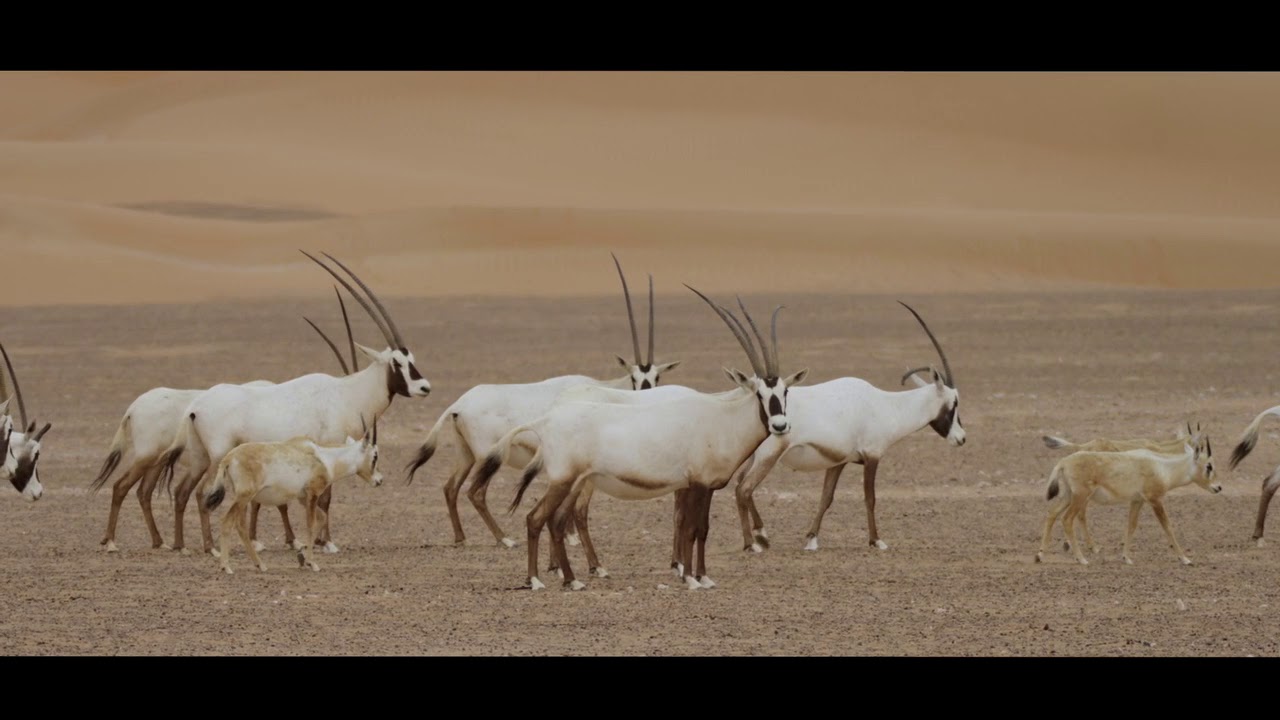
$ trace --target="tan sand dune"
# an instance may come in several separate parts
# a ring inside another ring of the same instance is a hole
[[[655,273],[665,293],[687,280],[717,291],[962,291],[1128,285],[1187,288],[1268,286],[1280,245],[1280,75],[1262,74],[438,73],[0,73],[0,245],[19,272],[0,288],[5,303],[133,303],[317,293],[326,287],[295,249],[322,248],[361,264],[387,295],[616,293],[606,251],[625,251],[628,267]]]

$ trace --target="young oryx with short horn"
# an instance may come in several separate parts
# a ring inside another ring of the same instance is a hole
[[[908,305],[900,302],[918,321],[938,353],[944,372],[925,366],[907,371],[901,382],[911,379],[918,387],[907,391],[886,392],[859,378],[847,377],[796,389],[791,396],[789,410],[793,428],[789,434],[768,437],[739,472],[736,496],[746,551],[761,552],[769,543],[753,498],[754,491],[779,461],[789,469],[808,472],[825,471],[822,499],[807,535],[806,550],[816,551],[822,518],[832,503],[840,475],[847,464],[862,464],[869,544],[882,550],[888,547],[879,537],[875,516],[875,481],[880,461],[894,444],[904,437],[927,426],[955,447],[964,445],[967,437],[958,413],[959,394],[949,362],[938,341],[918,313]],[[917,375],[927,371],[927,382]]]
[[[535,383],[519,384],[486,384],[473,387],[442,413],[428,434],[416,457],[407,467],[407,482],[412,482],[415,473],[433,457],[440,441],[445,437],[452,437],[456,450],[456,457],[450,477],[443,487],[454,534],[454,545],[466,542],[458,510],[458,496],[461,486],[473,469],[477,457],[489,449],[511,428],[530,422],[546,413],[563,390],[578,386],[595,386],[633,391],[657,387],[661,375],[679,365],[679,361],[658,364],[654,362],[654,312],[653,279],[649,276],[649,327],[647,360],[641,358],[637,329],[627,283],[618,261],[614,255],[615,265],[622,283],[633,344],[633,364],[617,356],[618,363],[628,370],[628,375],[608,381],[581,375],[561,376]],[[505,534],[488,509],[486,496],[487,485],[473,481],[467,495],[497,542],[513,548],[517,543]],[[516,446],[507,462],[513,468],[522,468],[529,462],[532,450]]]
[[[247,506],[252,503],[283,506],[296,499],[306,508],[307,541],[297,551],[298,565],[319,571],[319,566],[311,557],[325,512],[318,500],[336,480],[355,475],[376,487],[382,484],[382,476],[376,469],[378,449],[367,428],[358,441],[348,437],[344,444],[332,447],[319,445],[304,437],[282,442],[252,442],[237,446],[220,461],[208,495],[202,504],[207,512],[216,509],[228,494],[233,500],[222,521],[219,552],[222,568],[228,575],[233,573],[229,563],[230,540],[233,529],[239,534],[251,559],[264,573],[267,568],[258,555],[247,526]]]
[[[4,347],[0,343],[0,353],[3,357],[18,405],[23,431],[13,429],[11,418],[7,415],[8,397],[4,402],[4,423],[7,429],[4,433],[3,461],[0,465],[0,476],[7,480],[27,501],[38,501],[44,492],[36,465],[40,456],[41,440],[51,427],[51,423],[47,423],[37,431],[34,420],[29,423],[18,379]]]
[[[1264,527],[1270,501],[1280,486],[1280,466],[1277,466],[1271,473],[1263,478],[1260,499],[1252,538],[1259,547],[1264,546]],[[1245,430],[1241,439],[1234,449],[1229,462],[1229,468],[1233,469],[1250,454],[1256,445],[1260,426],[1264,419],[1269,416],[1280,417],[1280,405],[1261,412]]]
[[[625,500],[648,499],[683,490],[681,531],[685,586],[691,589],[715,586],[706,573],[705,551],[712,493],[727,484],[734,471],[766,436],[786,434],[791,428],[787,412],[787,390],[802,381],[808,370],[780,378],[776,340],[776,309],[773,315],[773,350],[762,341],[763,362],[739,321],[728,311],[694,290],[724,321],[746,351],[756,377],[724,369],[739,389],[727,396],[699,395],[650,404],[568,402],[557,404],[543,417],[510,430],[488,454],[474,482],[485,484],[507,459],[516,437],[526,432],[537,437],[537,448],[524,471],[510,511],[515,510],[532,480],[545,471],[550,482],[544,495],[527,516],[528,546],[528,586],[534,589],[545,587],[538,577],[538,542],[543,526],[550,522],[552,552],[556,553],[566,586],[578,590],[585,586],[575,579],[565,551],[564,532],[580,492],[587,481],[608,495]],[[692,554],[697,544],[696,571]]]
[[[159,387],[148,391],[137,397],[128,407],[119,424],[107,456],[98,475],[89,486],[94,493],[103,486],[125,457],[132,456],[132,461],[113,485],[112,500],[106,532],[101,542],[109,553],[119,552],[114,540],[121,507],[130,490],[138,483],[137,497],[154,549],[166,548],[152,512],[152,497],[161,469],[154,463],[175,440],[186,408],[205,390]],[[285,526],[286,542],[293,545],[295,539],[286,511],[282,508],[281,516]],[[276,385],[272,381],[258,380],[244,384],[245,387],[264,387]],[[337,354],[336,346],[312,323],[313,327]],[[345,366],[342,356],[338,354],[339,361]]]
[[[1144,449],[1121,452],[1076,452],[1058,462],[1050,473],[1045,499],[1051,503],[1045,522],[1041,545],[1035,561],[1042,562],[1055,519],[1065,511],[1064,526],[1076,558],[1082,564],[1088,564],[1075,535],[1075,519],[1092,500],[1106,504],[1128,503],[1131,508],[1121,556],[1130,565],[1129,546],[1143,503],[1150,503],[1174,551],[1184,565],[1193,564],[1177,541],[1163,505],[1163,498],[1172,489],[1193,483],[1215,494],[1221,492],[1222,486],[1215,482],[1211,445],[1208,436],[1197,435],[1188,441],[1184,452],[1179,454],[1163,454]],[[1094,553],[1092,538],[1085,537]]]
[[[199,490],[198,499],[202,499],[209,473],[231,449],[245,442],[274,442],[305,436],[318,444],[336,444],[359,431],[361,418],[379,418],[395,396],[427,397],[432,387],[418,371],[413,357],[391,317],[374,293],[344,264],[325,253],[367,293],[369,302],[336,272],[306,252],[306,256],[330,273],[362,306],[378,326],[388,346],[380,351],[361,345],[357,347],[372,361],[365,369],[340,378],[316,372],[271,387],[249,388],[232,385],[217,385],[197,398],[187,409],[179,436],[158,462],[165,468],[161,481],[167,486],[171,483],[176,463],[184,454],[189,457],[187,470],[175,494],[175,548],[183,548],[183,512],[193,490]],[[205,552],[213,551],[213,543],[208,514],[203,502],[198,502]],[[376,314],[369,300],[379,309]]]

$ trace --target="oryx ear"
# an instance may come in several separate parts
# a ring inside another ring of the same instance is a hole
[[[657,365],[657,372],[661,374],[673,369],[679,365],[680,365],[681,361],[677,360],[677,361],[670,362]]]
[[[920,373],[914,373],[909,376],[913,384],[918,388],[922,387],[926,387],[929,383],[920,377]]]
[[[788,387],[793,387],[800,384],[806,378],[809,371],[807,367],[791,375],[784,380],[784,384]]]
[[[355,346],[367,357],[372,360],[377,361],[383,359],[383,351],[378,351],[355,342]]]
[[[945,387],[945,383],[943,378],[936,368],[930,368],[934,383],[939,391],[943,390]]]
[[[353,444],[357,442],[357,440],[349,435],[347,435],[345,440],[345,444],[349,445]]]
[[[615,357],[623,368],[629,371],[631,370],[632,364],[627,361],[620,356],[615,356]]]
[[[751,390],[755,389],[752,386],[749,378],[735,369],[722,368],[728,378],[735,384],[745,389]]]

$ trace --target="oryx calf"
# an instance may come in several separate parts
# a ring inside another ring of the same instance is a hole
[[[1161,454],[1145,449],[1116,452],[1076,452],[1058,462],[1050,473],[1045,499],[1052,503],[1045,521],[1041,546],[1035,561],[1042,562],[1054,522],[1061,513],[1068,512],[1064,525],[1076,558],[1082,564],[1089,564],[1076,541],[1074,519],[1091,500],[1107,504],[1128,503],[1131,508],[1121,556],[1126,564],[1132,564],[1128,549],[1143,503],[1151,505],[1175,552],[1183,564],[1190,565],[1191,561],[1178,543],[1163,505],[1163,498],[1172,489],[1193,483],[1215,494],[1223,489],[1214,479],[1211,444],[1207,435],[1192,437],[1182,455]]]
[[[1264,419],[1269,416],[1280,417],[1280,405],[1261,412],[1249,425],[1244,432],[1241,439],[1234,449],[1229,462],[1229,468],[1233,469],[1250,454],[1256,445],[1260,426]],[[1265,544],[1263,537],[1265,521],[1270,501],[1280,486],[1280,466],[1277,466],[1271,473],[1263,478],[1261,492],[1253,536],[1258,548]]]
[[[326,512],[319,505],[319,499],[336,480],[355,475],[376,487],[382,483],[382,476],[376,469],[378,448],[367,430],[360,440],[349,438],[340,446],[321,446],[306,438],[296,438],[282,442],[257,442],[241,444],[226,454],[220,462],[204,506],[207,512],[217,508],[228,494],[233,500],[221,523],[220,550],[221,567],[228,574],[233,574],[229,562],[230,537],[233,530],[239,534],[248,554],[262,572],[267,569],[248,533],[247,508],[251,502],[263,505],[284,506],[296,499],[305,507],[308,539],[296,553],[300,567],[310,566],[315,572],[321,568],[310,556]]]

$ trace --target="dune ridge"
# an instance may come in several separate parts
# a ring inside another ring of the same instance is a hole
[[[1280,76],[1267,74],[521,73],[10,73],[0,74],[0,246],[11,269],[0,295],[8,305],[172,302],[317,294],[328,286],[297,248],[322,249],[344,258],[387,295],[585,295],[617,292],[607,252],[617,250],[631,272],[653,272],[660,292],[677,292],[686,280],[714,292],[957,292],[1114,287],[1207,289],[1274,287],[1272,268],[1280,257]]]

